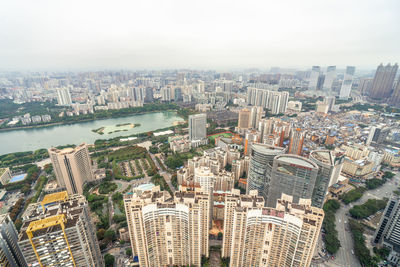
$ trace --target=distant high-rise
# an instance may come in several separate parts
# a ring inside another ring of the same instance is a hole
[[[189,137],[191,141],[193,141],[202,140],[206,138],[206,114],[197,114],[195,115],[190,115],[189,118]]]
[[[180,87],[176,87],[174,90],[174,101],[177,102],[181,102],[183,100],[182,93],[182,89]]]
[[[346,72],[345,72],[342,84],[340,91],[340,96],[338,96],[342,99],[346,99],[349,98],[350,95],[353,82],[353,77],[355,73],[355,67],[351,66],[347,66],[346,68]]]
[[[199,189],[181,188],[180,192],[176,192],[173,199],[166,191],[160,191],[158,186],[149,191],[139,194],[135,193],[124,196],[125,209],[133,255],[138,257],[141,266],[147,267],[160,266],[170,266],[174,265],[183,266],[192,265],[197,266],[201,266],[201,256],[209,257],[209,237],[210,207],[209,194],[205,193]]]
[[[161,100],[164,101],[171,101],[171,88],[169,87],[164,87],[160,89],[161,96]]]
[[[268,169],[266,174],[270,181],[268,187],[264,188],[264,196],[266,200],[266,206],[270,207],[274,207],[278,199],[281,198],[282,193],[292,196],[296,202],[301,198],[308,199],[312,198],[314,187],[318,172],[318,165],[309,159],[295,155],[290,155],[279,155],[274,158],[272,167],[268,164]]]
[[[304,131],[299,128],[295,128],[297,129],[292,129],[290,137],[290,141],[289,146],[288,153],[291,154],[301,155],[304,141],[305,135],[305,131]]]
[[[400,78],[397,82],[397,85],[393,93],[391,99],[390,97],[389,103],[397,107],[399,107],[400,105]]]
[[[376,229],[373,239],[373,243],[378,244],[382,244],[386,247],[390,249],[390,253],[387,258],[389,262],[395,266],[399,266],[400,262],[400,254],[399,250],[400,244],[400,197],[394,194],[393,194],[389,200],[383,213],[378,227]]]
[[[289,93],[285,91],[281,92],[260,88],[248,87],[247,90],[247,104],[251,106],[257,106],[262,107],[269,110],[273,114],[285,113],[287,109],[288,101],[289,97]]]
[[[241,129],[248,129],[250,127],[251,111],[249,109],[245,108],[239,111],[238,128]]]
[[[336,78],[336,66],[328,66],[326,76],[325,74],[325,79],[323,84],[323,88],[322,88],[324,92],[330,93],[332,90],[332,85],[334,81]]]
[[[285,148],[267,145],[255,143],[251,145],[251,153],[249,170],[247,182],[247,193],[253,190],[258,190],[259,195],[263,195],[263,193],[266,189],[268,192],[268,188],[270,184],[270,174],[266,172],[268,169],[268,165],[271,165],[275,156],[285,153]]]
[[[86,182],[94,181],[94,176],[92,170],[92,166],[90,157],[88,149],[86,144],[82,144],[74,148],[67,148],[60,150],[56,148],[51,148],[48,150],[56,176],[59,187],[66,188],[69,194],[83,194],[83,187]]]
[[[318,82],[321,70],[320,66],[313,66],[310,74],[309,81],[308,89],[311,90],[317,90]]]
[[[371,143],[378,144],[379,144],[383,143],[386,139],[390,132],[390,128],[383,128],[380,126],[371,126],[371,128],[369,132],[369,134],[366,141],[366,145],[371,145]]]
[[[325,198],[329,187],[333,184],[337,183],[343,164],[344,156],[335,156],[333,152],[328,150],[318,150],[310,152],[310,158],[313,162],[317,164],[319,168],[318,173],[316,180],[312,197],[312,205],[316,207],[322,208],[325,201]]]
[[[96,234],[96,229],[91,220],[88,204],[84,196],[80,195],[69,195],[65,191],[44,196],[43,202],[30,204],[22,216],[23,222],[19,236],[18,243],[27,262],[32,266],[49,266],[62,267],[85,266],[100,267],[104,266],[103,258],[101,254]]]
[[[254,106],[252,107],[251,108],[250,123],[250,127],[257,130],[259,122],[260,121],[262,117],[264,112],[263,107],[258,107]]]
[[[18,244],[18,233],[15,227],[8,214],[2,214],[0,217],[0,266],[9,267],[26,267],[27,265],[22,253]]]
[[[71,106],[72,102],[71,96],[68,88],[60,88],[62,89],[57,89],[57,97],[58,105],[63,106]]]
[[[150,103],[153,102],[153,88],[149,87],[147,87],[145,91],[145,96],[144,100],[146,103]]]
[[[391,95],[394,81],[397,71],[398,67],[397,63],[392,66],[389,64],[385,66],[382,65],[384,64],[380,64],[377,69],[373,80],[372,83],[371,89],[370,96],[372,99],[382,100],[390,97]]]
[[[283,194],[281,198],[275,203],[274,207],[259,207],[262,201],[252,196],[240,196],[236,202],[231,201],[232,196],[226,196],[227,203],[231,206],[225,208],[224,231],[229,232],[226,236],[224,234],[222,255],[225,257],[230,256],[230,267],[255,266],[299,266],[303,267],[310,266],[324,217],[324,213],[322,209],[310,206],[311,202],[309,199],[300,199],[296,204],[291,196]]]

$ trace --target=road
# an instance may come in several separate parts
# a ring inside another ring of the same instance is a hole
[[[162,175],[164,179],[167,183],[171,189],[173,193],[177,190],[176,189],[172,184],[171,181],[171,174],[163,170],[156,159],[154,154],[150,153],[150,155],[157,168],[159,169],[159,174]],[[160,158],[161,160],[161,157]],[[165,167],[165,164],[164,165]]]
[[[373,198],[378,199],[382,199],[385,197],[389,197],[392,192],[397,189],[396,182],[398,183],[400,178],[397,172],[395,177],[377,189],[371,190],[366,191],[363,196],[359,200],[348,205],[341,204],[342,206],[336,213],[336,228],[338,232],[338,237],[341,243],[341,247],[335,256],[335,260],[325,263],[320,264],[317,266],[338,266],[345,267],[350,266],[354,267],[361,266],[356,256],[352,254],[353,248],[353,240],[350,231],[344,230],[349,227],[348,222],[349,217],[346,215],[351,208],[355,205],[359,205],[365,203],[369,199]],[[369,243],[369,240],[365,241]]]

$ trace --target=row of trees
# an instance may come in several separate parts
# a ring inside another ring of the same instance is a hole
[[[338,233],[336,229],[335,220],[335,215],[336,211],[340,208],[340,203],[336,200],[332,199],[327,201],[324,205],[323,208],[325,215],[323,223],[323,228],[325,232],[324,238],[326,249],[329,253],[334,254],[338,251],[341,246],[340,242],[338,238]]]

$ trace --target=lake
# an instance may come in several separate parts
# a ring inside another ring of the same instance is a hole
[[[23,129],[8,131],[0,131],[0,155],[15,152],[31,151],[42,148],[46,149],[55,146],[70,144],[78,144],[85,142],[92,145],[96,139],[108,139],[120,136],[126,136],[138,133],[153,131],[172,126],[174,121],[183,121],[181,117],[177,116],[176,112],[170,111],[160,112],[140,114],[124,117],[99,120],[94,121],[40,128]],[[113,127],[119,124],[129,124],[127,123],[140,124],[140,126],[127,129],[127,131],[114,132],[110,134],[106,133],[102,135],[91,131],[103,127]]]

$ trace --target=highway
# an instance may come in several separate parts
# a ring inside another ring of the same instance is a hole
[[[355,205],[359,205],[365,203],[369,199],[373,198],[378,199],[382,199],[385,197],[389,197],[392,192],[397,189],[398,186],[394,183],[399,182],[399,175],[396,171],[396,176],[391,180],[387,182],[379,188],[373,190],[369,190],[365,192],[363,196],[359,200],[348,205],[341,203],[341,207],[336,213],[336,228],[338,232],[338,237],[341,243],[341,247],[335,256],[335,260],[330,260],[327,262],[319,264],[315,264],[314,266],[335,266],[346,267],[350,266],[355,267],[361,266],[356,256],[352,254],[353,248],[353,240],[350,231],[346,231],[345,228],[349,229],[348,222],[349,217],[346,215],[351,208]],[[370,240],[365,241],[370,243]]]

